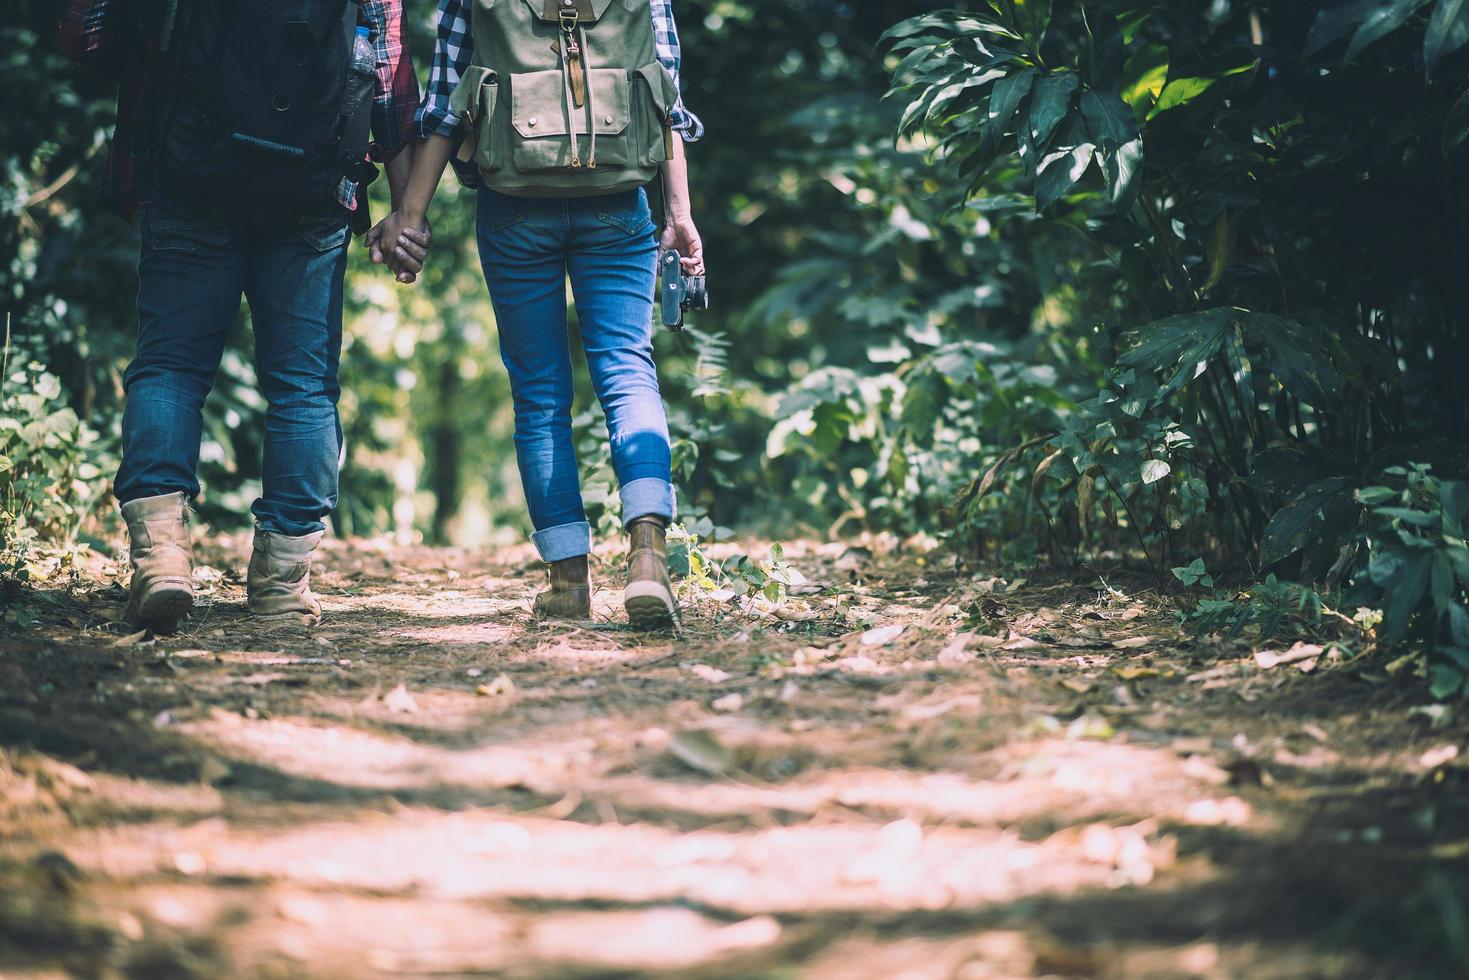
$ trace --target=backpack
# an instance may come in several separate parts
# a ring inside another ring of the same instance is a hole
[[[460,159],[474,162],[487,186],[504,194],[528,197],[579,197],[614,193],[640,187],[658,176],[660,164],[672,156],[671,111],[679,95],[671,75],[657,59],[650,0],[476,0],[472,16],[473,58],[452,97],[451,108],[472,129],[459,150]]]
[[[358,0],[168,0],[169,12],[157,45],[163,67],[156,79],[153,127],[158,189],[170,199],[204,203],[242,211],[319,209],[335,196],[343,181],[370,182],[377,170],[366,162],[376,64],[368,29],[359,25]]]

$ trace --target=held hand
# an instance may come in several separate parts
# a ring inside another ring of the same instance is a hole
[[[426,218],[412,224],[400,211],[394,211],[368,233],[364,243],[370,250],[371,261],[377,264],[385,264],[395,273],[398,281],[406,284],[413,283],[421,271],[432,243],[432,233]]]
[[[686,275],[704,275],[705,271],[701,238],[691,216],[687,213],[670,216],[661,236],[660,245],[664,250],[675,250],[680,254],[682,272]]]

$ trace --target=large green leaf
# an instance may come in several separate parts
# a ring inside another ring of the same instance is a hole
[[[907,427],[918,445],[926,447],[932,444],[935,427],[949,395],[948,383],[944,377],[935,371],[925,371],[917,378],[910,381],[904,397],[901,412],[901,421]]]
[[[1182,387],[1199,374],[1210,359],[1219,353],[1229,332],[1245,311],[1230,306],[1193,313],[1182,314],[1162,319],[1126,335],[1124,342],[1135,342],[1133,346],[1117,358],[1119,368],[1149,373],[1172,372],[1170,380],[1151,397],[1156,402]]]
[[[1141,135],[1134,117],[1128,106],[1119,96],[1088,90],[1081,97],[1082,113],[1093,142],[1098,146],[1104,175],[1107,179],[1109,196],[1116,210],[1126,213],[1136,198],[1143,152]]]
[[[1404,24],[1411,15],[1430,0],[1350,0],[1319,12],[1308,35],[1304,53],[1307,58],[1347,36],[1352,36],[1345,57],[1349,61],[1366,48]]]
[[[1334,42],[1353,34],[1365,20],[1372,10],[1383,5],[1383,0],[1351,0],[1319,11],[1308,34],[1303,54],[1309,58]]]
[[[1260,63],[1253,48],[1235,47],[1178,70],[1179,76],[1168,81],[1158,96],[1157,102],[1147,114],[1148,119],[1154,118],[1161,113],[1192,102],[1208,91],[1221,80],[1251,72]]]
[[[1469,43],[1469,0],[1439,0],[1430,19],[1425,37],[1424,50],[1425,71],[1428,78],[1432,78],[1441,60]]]
[[[1167,9],[1165,4],[1153,2],[1141,5],[1121,11],[1115,15],[1120,31],[1122,39],[1125,44],[1131,44],[1143,25],[1155,15]]]
[[[1445,537],[1461,541],[1465,539],[1465,517],[1469,515],[1469,482],[1444,480],[1440,485],[1440,504],[1442,519],[1442,529]]]
[[[1403,25],[1412,14],[1429,0],[1383,0],[1371,9],[1354,34],[1346,52],[1346,60],[1351,61],[1364,49]]]
[[[1012,9],[1016,27],[1033,49],[1039,49],[1050,22],[1052,5],[1050,0],[1010,0],[1009,5]]]
[[[1020,103],[1029,93],[1036,76],[1036,68],[1025,68],[996,81],[991,95],[981,136],[980,154],[992,151],[999,146]]]
[[[1124,66],[1121,93],[1122,100],[1133,108],[1135,116],[1142,118],[1160,96],[1166,82],[1170,63],[1168,47],[1161,44],[1151,44],[1143,47],[1128,58]]]
[[[1288,504],[1275,514],[1266,527],[1261,544],[1261,566],[1267,567],[1306,547],[1325,518],[1325,513],[1336,497],[1349,494],[1357,481],[1347,477],[1332,477],[1313,484],[1299,497]]]
[[[1396,552],[1397,562],[1393,574],[1378,583],[1385,589],[1382,603],[1383,617],[1381,632],[1383,639],[1389,643],[1397,642],[1407,634],[1414,614],[1428,587],[1434,556],[1430,550],[1421,550],[1412,552]]]
[[[960,36],[982,32],[1014,37],[1010,32],[986,16],[971,14],[962,14],[956,11],[941,11],[904,20],[888,30],[879,39],[879,45],[918,38],[930,35],[940,38]]]
[[[1095,146],[1081,137],[1081,126],[1068,125],[1066,133],[1056,146],[1040,160],[1035,184],[1036,207],[1038,212],[1043,211],[1066,193],[1084,174],[1095,153]]]
[[[1072,98],[1078,86],[1078,76],[1073,72],[1055,72],[1044,75],[1036,82],[1029,110],[1030,139],[1034,149],[1039,152],[1044,150],[1059,123],[1064,119],[1071,109]]]
[[[1332,332],[1323,327],[1274,314],[1249,313],[1240,318],[1240,324],[1247,340],[1261,352],[1261,365],[1269,370],[1292,395],[1309,405],[1319,408],[1331,408],[1340,405],[1344,380],[1336,366],[1345,362],[1339,341]]]

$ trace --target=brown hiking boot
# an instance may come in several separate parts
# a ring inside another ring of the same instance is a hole
[[[130,625],[164,633],[173,632],[191,610],[193,593],[191,559],[191,541],[187,522],[188,512],[186,496],[178,492],[138,499],[121,504],[120,510],[128,529],[130,559],[133,571],[124,618]]]
[[[299,623],[306,626],[316,626],[320,623],[321,604],[310,588],[310,568],[313,554],[324,535],[323,531],[293,537],[257,529],[247,576],[248,608],[253,617],[267,620]]]
[[[585,621],[591,619],[591,593],[588,556],[582,555],[548,563],[550,588],[536,595],[534,606],[534,616],[540,620]]]
[[[628,577],[624,601],[630,624],[636,630],[653,632],[670,630],[676,626],[678,618],[677,607],[667,568],[666,523],[661,518],[645,517],[633,520],[628,526],[630,545],[628,561]]]

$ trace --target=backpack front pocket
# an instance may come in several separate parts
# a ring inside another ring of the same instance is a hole
[[[450,109],[470,128],[458,153],[460,160],[472,159],[481,170],[492,173],[503,165],[494,120],[499,91],[498,77],[494,71],[480,66],[472,66],[462,77],[451,98]]]
[[[637,166],[654,166],[670,159],[672,152],[671,108],[677,103],[677,88],[666,68],[661,63],[653,62],[631,73],[634,90],[633,105]]]
[[[576,106],[562,73],[554,70],[510,75],[512,154],[515,168],[527,172],[603,167],[625,168],[629,162],[629,86],[627,73],[619,69],[593,69],[588,72],[589,82],[585,105]]]

